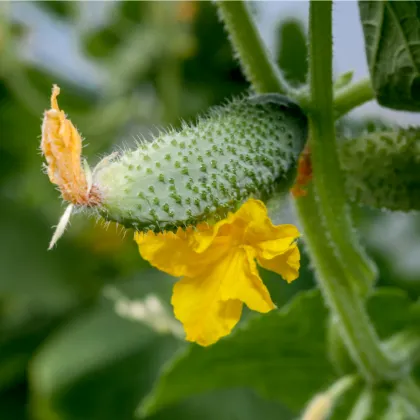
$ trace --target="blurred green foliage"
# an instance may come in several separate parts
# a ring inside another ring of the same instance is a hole
[[[307,38],[301,21],[292,18],[281,21],[277,27],[278,46],[277,61],[279,66],[283,71],[288,82],[297,86],[302,85],[306,82],[308,70],[308,53]]]
[[[188,346],[170,334],[159,332],[144,323],[123,318],[116,314],[115,303],[103,295],[104,287],[111,285],[134,301],[154,293],[171,310],[169,303],[173,279],[151,268],[140,258],[130,232],[125,233],[112,224],[106,230],[102,223],[77,215],[56,249],[46,251],[52,231],[63,209],[56,191],[41,170],[42,161],[39,151],[41,114],[47,108],[51,86],[56,82],[62,89],[59,103],[86,138],[85,155],[92,164],[113,148],[132,144],[136,135],[148,136],[159,127],[179,125],[181,119],[192,120],[206,109],[248,89],[211,2],[112,2],[108,3],[58,2],[0,3],[0,384],[0,419],[33,419],[42,420],[133,419],[141,400],[149,393],[161,370],[175,353]],[[420,234],[420,219],[414,215],[407,217],[358,210],[362,233],[380,265],[384,282],[407,288],[413,301],[420,291],[420,267],[412,248]],[[258,396],[244,386],[206,393],[175,404],[148,417],[155,420],[176,419],[288,419],[292,416],[286,407]],[[306,76],[306,40],[299,22],[288,20],[279,23],[278,32],[282,38],[277,57],[291,83],[303,83]],[[313,286],[312,272],[304,255],[302,273],[298,281],[288,285],[272,273],[261,272],[275,302],[281,308],[295,293]],[[107,10],[104,19],[92,19],[96,9]],[[395,257],[395,249],[410,262],[404,265]],[[64,44],[60,31],[73,43]],[[182,373],[175,384],[182,385]]]

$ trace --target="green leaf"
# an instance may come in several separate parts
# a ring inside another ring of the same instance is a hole
[[[214,392],[204,395],[193,397],[179,404],[173,405],[154,414],[147,417],[147,420],[198,420],[254,420],[258,419],[271,420],[291,420],[295,418],[287,409],[276,403],[266,401],[251,391],[244,389],[234,389]]]
[[[393,1],[384,0],[380,1],[359,1],[360,15],[364,33],[366,54],[373,86],[379,103],[384,106],[395,109],[413,111],[420,111],[420,3],[416,1]]]
[[[339,75],[339,76],[334,82],[333,87],[334,91],[336,91],[344,88],[350,84],[353,78],[354,71],[349,71],[344,73]]]
[[[313,394],[330,382],[335,376],[326,357],[325,334],[325,325],[327,313],[318,290],[300,294],[292,303],[280,311],[274,311],[266,315],[257,317],[231,335],[208,348],[192,345],[167,366],[154,391],[144,404],[142,410],[144,414],[149,414],[187,397],[212,390],[233,387],[250,387],[269,399],[277,400],[293,410],[300,410]]]
[[[383,340],[407,327],[413,318],[412,312],[416,305],[411,300],[406,292],[397,288],[383,287],[376,290],[374,295],[369,300],[367,304],[367,309],[370,317],[375,325],[376,330],[379,336]]]
[[[26,414],[26,406],[27,388],[22,384],[20,384],[0,394],[0,418],[4,419],[23,420],[27,418]]]
[[[296,412],[303,408],[313,395],[326,389],[336,377],[326,357],[326,323],[328,314],[318,291],[308,291],[300,294],[287,306],[281,310],[253,318],[234,333],[210,347],[204,348],[192,345],[168,364],[153,391],[143,403],[141,408],[142,414],[148,415],[193,395],[201,394],[207,391],[237,387],[247,387],[253,389],[266,398],[278,401],[290,409]],[[381,338],[386,339],[400,331],[408,324],[413,323],[417,307],[404,291],[394,288],[382,288],[375,292],[368,303],[368,310]],[[350,392],[350,397],[339,403],[336,409],[340,412],[351,409],[353,400],[358,396],[354,388]],[[269,346],[261,344],[270,342]]]

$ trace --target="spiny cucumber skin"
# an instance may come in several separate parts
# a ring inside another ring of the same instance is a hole
[[[284,180],[289,178],[296,166],[297,159],[305,143],[307,135],[307,119],[298,106],[278,94],[267,94],[250,98],[238,99],[226,106],[215,109],[205,118],[199,120],[196,126],[184,126],[181,131],[162,134],[152,142],[141,145],[137,150],[128,151],[96,172],[93,181],[101,195],[100,213],[105,218],[138,230],[174,230],[178,227],[193,226],[202,221],[224,218],[229,211],[233,211],[250,196],[264,200],[269,197]]]
[[[420,128],[410,128],[393,131],[381,131],[372,133],[344,142],[340,148],[340,162],[345,175],[347,192],[351,200],[361,204],[377,208],[403,211],[420,210]]]

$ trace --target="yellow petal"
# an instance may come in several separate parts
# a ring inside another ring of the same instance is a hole
[[[230,213],[226,218],[218,222],[214,225],[210,225],[206,223],[202,223],[197,225],[195,231],[191,231],[191,233],[189,236],[189,245],[198,253],[203,253],[210,247],[217,236],[226,238],[226,242],[229,242],[231,238],[230,231],[231,231],[230,226],[235,220],[235,215]]]
[[[257,251],[257,255],[265,259],[270,259],[287,251],[300,235],[298,229],[293,225],[289,224],[285,224],[277,226],[273,225],[267,213],[267,209],[261,201],[253,200],[248,200],[238,211],[235,215],[245,223],[247,224],[244,237],[244,241],[247,245],[251,246]]]
[[[217,341],[222,337],[228,335],[240,319],[242,308],[242,303],[237,300],[220,301],[220,280],[210,271],[199,277],[194,278],[186,277],[176,283],[173,290],[172,303],[175,315],[178,320],[182,322],[186,335],[186,340],[195,342],[203,346],[207,346]]]
[[[282,233],[279,233],[279,238],[275,239],[251,243],[257,253],[258,257],[265,259],[271,259],[284,253],[288,251],[294,244],[297,238],[292,236],[287,236],[281,237]],[[287,231],[283,235],[288,235]],[[282,225],[286,226],[285,230],[287,229],[287,225]],[[283,226],[278,226],[280,228]],[[281,232],[281,229],[278,230]]]
[[[253,245],[272,240],[281,239],[287,239],[291,238],[293,243],[296,238],[300,236],[298,229],[293,225],[289,224],[285,224],[277,226],[273,225],[268,215],[266,207],[262,201],[251,199],[244,203],[241,207],[235,214],[236,218],[241,220],[247,225],[246,230],[245,240]]]
[[[221,297],[224,301],[231,299],[237,299],[243,302],[252,310],[265,313],[275,308],[267,289],[260,278],[255,261],[255,251],[249,247],[241,247],[230,252],[213,272],[218,275],[222,282],[221,287]]]
[[[168,232],[155,234],[150,231],[147,234],[136,232],[134,238],[139,247],[139,251],[142,257],[158,269],[176,277],[185,276],[193,277],[207,270],[208,266],[213,264],[222,257],[226,251],[223,239],[217,241],[211,252],[201,253],[197,253],[190,244],[190,239],[193,234],[193,230],[191,228],[184,232],[180,227],[176,233]]]
[[[289,250],[282,254],[270,259],[266,259],[259,257],[257,259],[259,264],[266,269],[275,272],[283,277],[289,283],[297,278],[299,274],[300,260],[300,253],[298,248],[295,243]]]
[[[263,258],[271,258],[286,251],[299,235],[297,228],[292,225],[286,225],[274,226],[269,219],[265,205],[261,201],[250,199],[235,213],[231,213],[224,219],[212,226],[205,224],[199,224],[194,231],[192,229],[188,234],[188,244],[196,253],[205,253],[212,245],[216,238],[225,238],[226,244],[231,241],[231,246],[247,244],[257,249]]]
[[[198,225],[196,231],[190,235],[189,241],[191,246],[195,251],[200,253],[205,251],[209,248],[216,237],[229,237],[231,241],[240,244],[244,244],[246,239],[246,234],[249,229],[249,226],[255,223],[255,231],[261,230],[266,231],[266,227],[258,227],[263,223],[268,222],[272,226],[267,214],[266,206],[261,201],[250,199],[244,203],[236,213],[231,213],[224,219],[211,226],[204,223]],[[249,238],[255,242],[254,237]],[[286,249],[291,244],[289,243]]]

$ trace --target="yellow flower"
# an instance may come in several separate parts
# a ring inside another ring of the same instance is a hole
[[[156,234],[152,232],[134,234],[142,257],[159,269],[176,277],[184,277],[174,285],[172,301],[176,318],[182,322],[186,333],[186,339],[204,346],[210,345],[229,333],[240,319],[243,303],[253,310],[265,313],[275,308],[268,291],[260,278],[255,260],[263,267],[281,275],[286,281],[290,282],[297,278],[300,264],[300,254],[296,243],[299,233],[296,227],[292,225],[273,226],[261,201],[249,199],[238,211],[212,226],[200,225],[196,228],[178,229],[177,233],[167,232]]]

